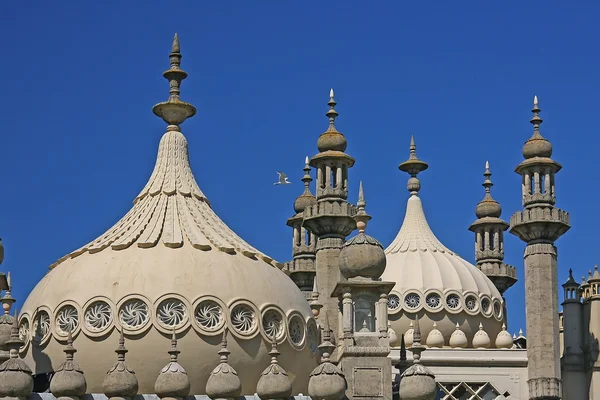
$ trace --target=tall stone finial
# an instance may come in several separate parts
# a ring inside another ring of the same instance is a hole
[[[330,91],[330,98],[328,103],[329,109],[326,114],[329,120],[329,124],[328,129],[318,138],[317,146],[320,152],[332,151],[345,152],[347,145],[347,141],[343,134],[338,131],[335,125],[335,120],[339,114],[334,108],[337,104],[334,98],[334,92],[332,88]]]
[[[533,116],[530,121],[534,128],[532,136],[525,144],[522,150],[523,156],[527,159],[538,157],[543,157],[548,158],[552,156],[552,144],[540,134],[540,126],[543,121],[539,116],[540,110],[537,96],[534,96],[534,102],[532,110]]]
[[[408,189],[411,194],[412,195],[416,196],[421,188],[420,181],[417,176],[420,172],[424,171],[428,168],[428,164],[418,159],[416,152],[416,146],[414,136],[411,136],[409,159],[406,161],[400,164],[398,168],[402,171],[409,173],[411,177],[409,179],[407,186]]]
[[[153,107],[154,114],[160,117],[169,124],[168,130],[179,130],[178,126],[187,119],[195,115],[197,109],[192,105],[180,100],[180,90],[181,82],[187,77],[187,73],[180,68],[181,58],[179,39],[176,32],[173,40],[171,52],[169,56],[170,60],[170,69],[164,72],[163,75],[169,82],[170,86],[170,92],[168,101],[159,103]]]
[[[11,339],[11,333],[14,320],[14,317],[9,314],[12,306],[15,301],[11,294],[11,285],[10,272],[6,274],[0,274],[0,293],[3,289],[6,293],[0,298],[0,302],[2,305],[3,312],[0,312],[0,364],[10,358],[7,342]]]
[[[420,344],[421,335],[418,317],[416,315],[414,325],[413,342],[411,349],[413,356],[413,364],[402,373],[400,382],[399,393],[401,399],[406,400],[434,400],[437,392],[437,386],[435,382],[435,377],[432,372],[421,364],[421,354],[426,348]]]
[[[11,275],[9,271],[6,275],[6,285],[7,287],[4,295],[0,300],[5,315],[10,315],[10,311],[12,306],[16,301],[11,294],[12,290]]]
[[[220,363],[214,368],[209,377],[206,386],[206,392],[209,397],[214,400],[219,400],[227,399],[232,400],[239,397],[242,389],[241,382],[236,371],[228,363],[228,357],[230,353],[227,347],[227,339],[228,329],[225,328],[222,341],[221,348],[218,353],[220,356]]]
[[[310,190],[310,183],[312,182],[312,178],[310,175],[311,168],[309,164],[309,160],[307,156],[305,159],[305,164],[303,169],[304,175],[301,180],[303,181],[304,185],[304,190],[302,194],[295,200],[294,205],[294,211],[297,213],[302,213],[305,208],[316,204],[317,200]]]
[[[279,366],[277,358],[280,354],[277,348],[276,334],[272,336],[272,347],[269,353],[271,357],[271,363],[262,373],[257,385],[257,393],[260,398],[266,400],[287,399],[292,394],[292,384],[286,371],[280,366]]]
[[[162,369],[157,378],[154,389],[157,396],[162,399],[175,400],[181,400],[189,394],[190,390],[190,380],[188,375],[184,368],[178,363],[178,356],[180,352],[177,347],[177,342],[175,329],[173,329],[171,343],[171,349],[167,352],[170,356],[170,362]]]
[[[340,369],[330,362],[330,356],[336,346],[330,342],[331,334],[327,320],[322,334],[323,340],[319,347],[321,354],[321,364],[312,371],[309,379],[308,390],[309,396],[314,399],[337,400],[343,399],[347,387],[347,383],[344,375]]]
[[[354,218],[356,222],[357,228],[361,234],[365,232],[368,221],[373,218],[365,212],[366,203],[364,195],[363,184],[361,180],[359,183],[359,192],[357,204],[357,212]]]
[[[134,371],[133,372],[125,362],[125,356],[128,351],[125,347],[125,342],[123,330],[121,329],[118,348],[114,351],[117,353],[117,361],[109,371],[108,371],[103,383],[103,392],[109,399],[116,400],[128,400],[137,394],[138,388],[138,381]]]
[[[15,310],[10,340],[6,341],[6,345],[9,349],[10,358],[0,365],[0,398],[16,398],[23,400],[32,393],[33,386],[32,369],[20,358],[18,353],[20,348],[24,343],[20,338],[19,333],[18,318],[18,314]]]
[[[84,375],[79,365],[74,362],[74,355],[77,351],[73,345],[73,337],[69,330],[67,340],[67,344],[64,350],[66,357],[65,362],[58,367],[50,383],[50,392],[59,400],[77,400],[86,393],[87,387],[87,383]]]

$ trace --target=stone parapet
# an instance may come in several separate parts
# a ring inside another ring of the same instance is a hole
[[[525,242],[540,240],[554,242],[567,231],[570,229],[570,218],[569,213],[560,209],[552,207],[537,207],[515,212],[510,219],[510,232],[518,237]]]

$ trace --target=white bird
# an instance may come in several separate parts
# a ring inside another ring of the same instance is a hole
[[[280,185],[291,184],[291,183],[288,179],[286,174],[278,171],[277,173],[279,177],[279,181],[274,183],[274,185]]]

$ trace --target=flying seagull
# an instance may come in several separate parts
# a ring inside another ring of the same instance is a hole
[[[278,171],[277,173],[279,177],[279,181],[274,183],[274,185],[282,185],[291,184],[291,183],[288,179],[286,174]]]

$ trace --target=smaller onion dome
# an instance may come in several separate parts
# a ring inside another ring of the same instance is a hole
[[[458,322],[457,321],[455,330],[452,334],[449,341],[449,345],[453,348],[463,348],[467,347],[468,341],[466,336],[463,331],[462,331]]]
[[[489,336],[485,331],[483,327],[482,323],[479,324],[479,329],[475,334],[473,338],[472,345],[473,343],[473,348],[487,348],[490,346],[491,342]]]
[[[528,159],[536,157],[551,157],[552,153],[552,146],[550,142],[542,136],[539,130],[539,126],[543,121],[539,116],[540,109],[538,105],[538,101],[537,96],[534,96],[534,104],[532,111],[534,115],[530,122],[534,125],[534,132],[532,136],[523,146],[522,153],[525,159]]]
[[[271,363],[262,373],[257,385],[257,393],[260,398],[264,400],[286,399],[291,396],[292,390],[292,385],[287,372],[278,364],[277,357],[281,354],[277,349],[277,343],[274,335],[272,343],[272,348],[269,354],[271,357]]]
[[[445,340],[442,334],[437,328],[437,323],[435,322],[434,321],[433,328],[428,335],[426,341],[426,345],[431,348],[441,348],[445,345]]]
[[[502,328],[502,329],[497,336],[495,342],[495,347],[501,349],[509,349],[513,347],[513,339],[510,334],[510,333],[507,332],[505,323],[504,325],[503,323]]]
[[[319,152],[334,151],[345,152],[347,145],[347,141],[343,134],[338,131],[337,130],[334,124],[335,118],[339,115],[335,109],[336,103],[334,99],[334,92],[332,88],[330,91],[330,99],[328,103],[330,110],[325,114],[329,119],[329,128],[318,138],[317,145]]]
[[[74,355],[77,351],[73,346],[73,340],[71,332],[69,330],[67,338],[67,345],[64,350],[67,359],[57,368],[53,377],[50,383],[50,391],[57,399],[62,398],[77,399],[85,394],[87,389],[87,383],[83,372],[77,363],[74,362]]]
[[[167,352],[170,356],[170,361],[160,372],[155,383],[154,389],[157,396],[162,399],[181,399],[189,394],[190,390],[190,380],[188,375],[184,368],[178,363],[178,356],[180,352],[177,348],[177,343],[175,331],[172,332],[171,349]]]
[[[103,382],[102,388],[103,392],[109,399],[116,398],[120,400],[125,399],[129,399],[137,394],[138,388],[138,381],[134,371],[133,372],[125,362],[125,355],[128,351],[124,345],[125,341],[122,329],[119,340],[119,345],[115,352],[118,356],[118,360],[108,372]]]
[[[414,326],[412,321],[411,320],[409,327],[409,329],[405,332],[404,336],[405,346],[408,347],[412,346],[413,342],[414,334]]]
[[[418,319],[415,319],[414,332],[414,341],[411,347],[411,351],[413,354],[413,365],[406,369],[401,376],[399,391],[400,398],[404,400],[434,400],[438,391],[434,374],[427,368],[420,363],[421,353],[426,348],[420,344],[421,336]]]
[[[358,211],[354,217],[359,233],[344,244],[339,256],[340,266],[340,271],[346,279],[358,277],[377,279],[383,274],[386,264],[386,256],[382,245],[375,239],[369,236],[364,233],[368,222],[372,217],[365,212],[366,201],[365,203],[362,182],[360,182],[359,191],[359,198],[357,204]]]
[[[226,327],[223,334],[222,346],[218,353],[220,356],[220,364],[211,372],[206,385],[206,394],[213,399],[234,399],[239,397],[242,389],[241,382],[236,371],[228,363],[228,357],[230,353],[227,347],[227,338],[228,330]]]
[[[295,200],[294,205],[294,209],[297,214],[303,212],[306,207],[309,207],[317,203],[315,196],[311,193],[310,188],[310,184],[312,180],[310,174],[311,168],[310,168],[308,156],[305,159],[305,165],[304,169],[303,169],[305,173],[302,179],[304,183],[304,192]]]
[[[398,346],[400,342],[398,337],[395,331],[391,326],[391,322],[388,321],[388,332],[387,330],[390,345],[393,346]]]
[[[308,392],[310,397],[316,400],[340,400],[344,398],[347,385],[344,375],[340,369],[330,362],[330,356],[335,347],[331,342],[331,331],[326,327],[323,331],[323,341],[319,346],[321,353],[321,364],[311,372],[308,385]]]
[[[502,211],[500,204],[491,196],[491,188],[493,184],[490,178],[492,174],[490,170],[489,162],[486,161],[484,176],[485,178],[484,183],[481,185],[485,187],[485,195],[483,199],[477,204],[476,209],[476,214],[477,218],[481,218],[490,217],[500,218]]]
[[[23,360],[19,358],[18,352],[20,348],[25,343],[19,338],[19,333],[17,313],[15,312],[10,338],[5,344],[9,350],[10,358],[0,365],[0,398],[8,397],[19,398],[23,398],[28,396],[32,393],[33,385],[32,370]]]

